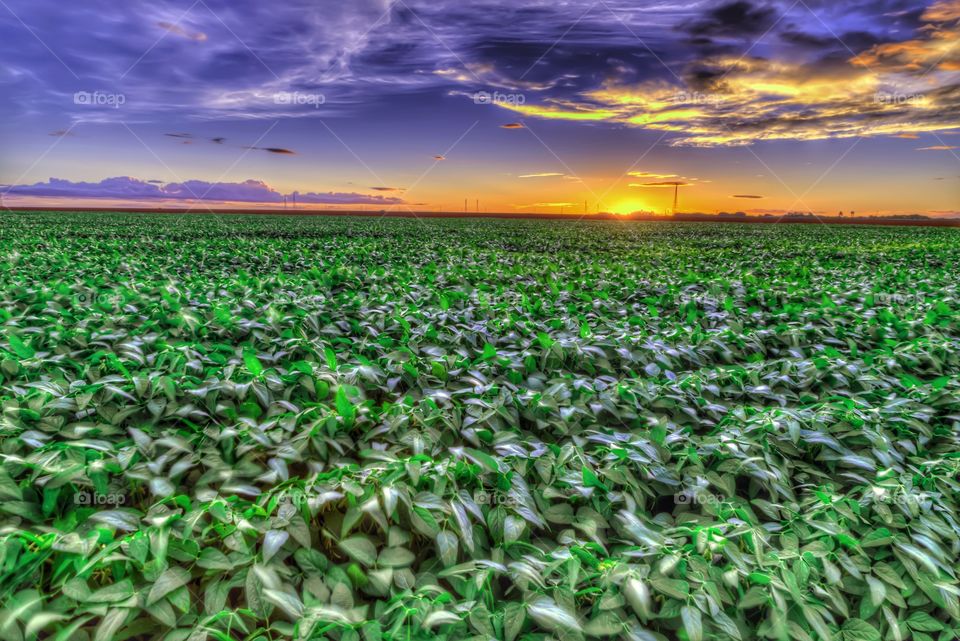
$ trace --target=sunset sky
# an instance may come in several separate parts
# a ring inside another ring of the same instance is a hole
[[[108,1],[0,0],[0,191],[5,205],[82,206],[281,206],[286,194],[306,207],[463,211],[464,203],[488,212],[669,211],[678,182],[681,211],[916,213],[960,216],[960,0],[768,0],[642,2],[625,0],[328,0],[269,2],[246,0]]]

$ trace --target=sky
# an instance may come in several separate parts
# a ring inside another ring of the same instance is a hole
[[[671,213],[690,212],[913,214],[960,217],[960,0],[669,0],[646,2],[631,0],[224,0],[128,1],[0,0],[0,192],[5,206],[284,207],[418,211]]]

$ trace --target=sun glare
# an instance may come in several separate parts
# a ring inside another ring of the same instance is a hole
[[[649,212],[650,210],[648,205],[640,200],[632,199],[620,201],[613,206],[608,210],[612,213],[620,215],[628,215],[637,212]]]

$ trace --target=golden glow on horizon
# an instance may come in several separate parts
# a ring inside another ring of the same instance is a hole
[[[651,211],[649,205],[643,201],[635,198],[628,198],[619,201],[611,207],[609,208],[609,212],[621,215],[627,215],[636,212],[647,212]]]

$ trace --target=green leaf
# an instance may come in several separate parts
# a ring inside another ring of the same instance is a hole
[[[504,641],[513,641],[517,638],[521,631],[526,617],[526,611],[522,604],[515,602],[505,604],[503,612]]]
[[[944,630],[945,626],[925,612],[921,611],[914,611],[907,617],[906,622],[911,629],[924,632],[938,632]]]
[[[880,633],[874,626],[867,622],[857,618],[853,618],[845,621],[841,628],[840,635],[841,641],[880,641],[881,637]]]
[[[7,336],[12,351],[21,359],[29,359],[35,357],[35,350],[26,344],[17,336],[9,333]]]
[[[689,584],[685,581],[678,579],[671,579],[660,576],[654,576],[649,579],[649,583],[653,589],[661,593],[676,599],[685,600],[689,595]]]
[[[183,586],[190,582],[191,578],[190,572],[181,567],[175,566],[164,571],[152,586],[146,600],[146,605],[150,605],[156,602],[174,590]]]
[[[250,374],[255,377],[259,377],[264,370],[264,368],[255,351],[251,349],[245,349],[243,352],[243,359],[246,367]]]
[[[210,547],[206,547],[201,550],[197,563],[198,566],[205,569],[226,570],[231,570],[233,565],[225,554],[217,548]]]
[[[363,565],[368,567],[373,566],[377,559],[377,551],[375,546],[366,536],[358,535],[342,540],[339,544],[339,548],[350,557]]]
[[[752,584],[759,585],[768,585],[771,581],[771,577],[765,573],[759,572],[753,572],[748,575],[749,580]]]
[[[683,606],[681,609],[681,618],[689,641],[702,641],[703,634],[702,616],[700,610],[690,606]]]
[[[605,492],[609,492],[609,488],[599,479],[595,473],[586,466],[582,466],[582,479],[585,487],[591,487],[600,489]]]
[[[552,599],[545,596],[537,596],[527,607],[528,613],[532,619],[545,629],[552,632],[560,630],[573,631],[580,631],[580,626],[575,616],[555,603]]]
[[[135,595],[133,583],[128,578],[117,583],[106,586],[92,592],[84,601],[91,603],[112,603],[126,600]]]
[[[357,414],[357,410],[347,395],[346,389],[342,386],[337,389],[335,401],[337,412],[344,421],[347,427],[353,426]]]

